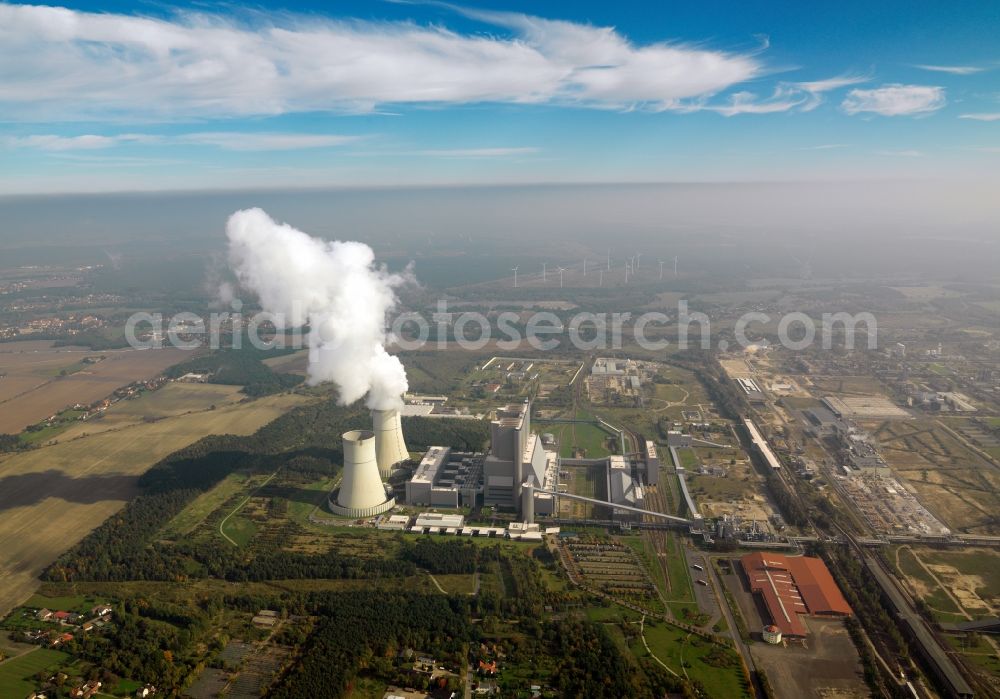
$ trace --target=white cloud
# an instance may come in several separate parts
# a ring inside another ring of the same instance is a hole
[[[495,148],[440,149],[435,149],[416,151],[415,154],[419,155],[435,157],[474,158],[485,158],[535,154],[540,150],[535,147],[499,147]]]
[[[310,16],[256,13],[253,25],[218,15],[186,12],[167,20],[108,13],[88,13],[64,8],[0,4],[0,111],[7,119],[48,120],[99,117],[162,119],[278,114],[314,110],[372,111],[381,105],[412,103],[433,104],[486,102],[571,104],[605,108],[647,107],[653,109],[681,109],[685,101],[702,99],[765,73],[758,56],[677,43],[633,44],[614,29],[507,13],[485,13],[482,18],[508,30],[512,36],[467,35],[406,22],[333,21]]]
[[[169,137],[145,134],[92,135],[66,136],[43,134],[7,138],[3,142],[8,148],[32,148],[51,151],[93,150],[110,148],[125,143],[155,144],[168,143],[181,143],[211,146],[238,151],[258,151],[291,150],[339,146],[362,140],[360,136],[258,132],[205,132],[178,135]]]
[[[49,134],[38,134],[20,137],[11,137],[4,139],[4,143],[7,147],[16,148],[33,148],[52,151],[92,150],[108,148],[123,143],[133,142],[140,143],[151,143],[159,141],[159,137],[142,134],[123,134],[110,136],[87,134],[75,136],[64,136]]]
[[[867,112],[887,116],[914,115],[933,112],[943,107],[946,102],[944,87],[930,86],[892,84],[873,89],[855,89],[850,91],[842,103],[842,108],[850,115]]]
[[[813,81],[779,83],[770,97],[758,99],[756,94],[744,90],[730,95],[728,104],[719,105],[699,104],[697,108],[716,112],[728,117],[743,114],[761,114],[785,112],[793,110],[802,111],[811,111],[822,103],[824,93],[869,80],[862,76],[840,76],[831,78]]]
[[[989,122],[996,121],[1000,121],[1000,113],[969,113],[960,115],[959,118]]]
[[[186,134],[176,138],[179,142],[215,146],[225,149],[237,151],[260,151],[293,150],[342,146],[362,139],[357,136],[311,134],[275,133],[210,132]]]
[[[954,66],[932,65],[918,64],[913,67],[928,71],[952,74],[957,75],[969,75],[981,72],[986,69],[981,67],[973,66]]]
[[[744,91],[736,93],[730,96],[729,104],[718,106],[706,106],[703,108],[729,117],[742,114],[762,114],[784,112],[804,105],[809,101],[809,97],[803,93],[785,88],[779,87],[770,98],[758,100],[756,94]]]
[[[809,98],[801,107],[801,111],[810,111],[822,104],[824,93],[861,83],[867,82],[871,78],[863,76],[854,76],[844,75],[820,80],[791,83],[789,87],[808,93]]]
[[[799,150],[827,150],[838,149],[848,147],[847,144],[821,144],[813,146],[805,146],[800,148]]]

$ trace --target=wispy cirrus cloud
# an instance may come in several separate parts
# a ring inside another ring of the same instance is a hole
[[[945,91],[943,87],[914,85],[892,84],[872,89],[852,89],[842,102],[842,108],[847,114],[872,113],[884,116],[898,116],[928,114],[941,109],[946,103]]]
[[[964,119],[988,122],[996,121],[1000,121],[1000,112],[995,113],[969,113],[960,115],[959,118]]]
[[[320,110],[370,112],[382,105],[475,103],[564,104],[602,108],[680,109],[686,100],[703,99],[767,72],[757,52],[734,52],[681,43],[634,44],[613,28],[506,13],[485,13],[479,18],[509,31],[511,36],[461,34],[439,26],[423,26],[410,22],[335,21],[314,16],[256,12],[251,22],[217,14],[185,11],[164,20],[117,13],[92,13],[57,7],[0,4],[0,111],[9,119],[42,121],[91,117],[166,119],[268,115]]]
[[[916,64],[913,67],[927,71],[957,75],[969,75],[983,72],[985,68],[976,66],[962,65],[938,65]]]
[[[825,93],[853,85],[867,82],[872,78],[868,76],[854,75],[843,75],[820,80],[791,83],[791,88],[803,91],[808,94],[809,99],[802,106],[802,111],[811,111],[820,105],[823,101]]]
[[[207,145],[235,151],[265,151],[296,150],[342,146],[360,141],[364,136],[317,134],[281,133],[207,132],[180,135],[175,139],[179,142],[200,145]]]
[[[737,92],[731,95],[727,104],[719,105],[705,105],[701,108],[709,111],[713,111],[728,117],[745,114],[765,114],[785,112],[804,105],[809,101],[809,97],[801,92],[780,85],[770,97],[760,99],[756,94],[746,91]]]
[[[825,93],[868,81],[869,77],[844,75],[815,81],[787,82],[780,82],[770,96],[761,98],[749,91],[742,91],[731,94],[728,103],[720,105],[702,104],[697,108],[716,112],[726,116],[734,116],[742,114],[765,114],[792,111],[811,111],[820,105],[823,101]]]
[[[31,148],[49,151],[62,151],[95,150],[108,148],[125,143],[154,143],[160,141],[159,137],[145,134],[134,134],[104,135],[86,134],[74,136],[66,136],[51,134],[38,134],[25,136],[4,138],[1,142],[8,148]]]
[[[7,138],[0,142],[10,148],[31,148],[49,151],[99,150],[127,144],[183,144],[209,146],[236,151],[264,151],[295,150],[341,146],[363,140],[362,136],[257,132],[200,132],[170,136],[143,134],[129,134],[107,135],[86,134],[74,136],[43,134]]]

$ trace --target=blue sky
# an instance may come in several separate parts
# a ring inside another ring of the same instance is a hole
[[[488,3],[336,2],[237,7],[230,4],[68,3],[59,8],[0,3],[0,193],[274,187],[553,182],[836,180],[901,178],[996,179],[1000,162],[1000,4],[994,2],[911,2]]]

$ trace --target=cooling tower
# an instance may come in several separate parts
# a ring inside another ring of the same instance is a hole
[[[372,410],[373,428],[375,435],[375,450],[379,472],[383,478],[389,478],[395,465],[409,459],[409,454],[404,441],[399,412],[395,409]]]
[[[356,430],[343,433],[343,445],[344,465],[341,486],[330,496],[329,503],[331,511],[339,515],[351,517],[370,517],[387,511],[395,505],[395,500],[387,494],[380,475],[376,458],[376,438],[373,432]]]

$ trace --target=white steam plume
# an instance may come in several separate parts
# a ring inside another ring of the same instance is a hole
[[[236,211],[228,220],[229,263],[243,287],[257,294],[264,311],[279,316],[275,324],[284,327],[310,326],[308,382],[313,385],[330,380],[338,386],[341,404],[349,404],[367,395],[366,404],[373,409],[397,408],[408,386],[405,370],[399,359],[386,352],[385,316],[397,303],[395,289],[409,280],[408,275],[393,274],[374,264],[374,253],[368,245],[358,242],[326,241],[312,237],[286,224],[278,224],[260,208]]]

